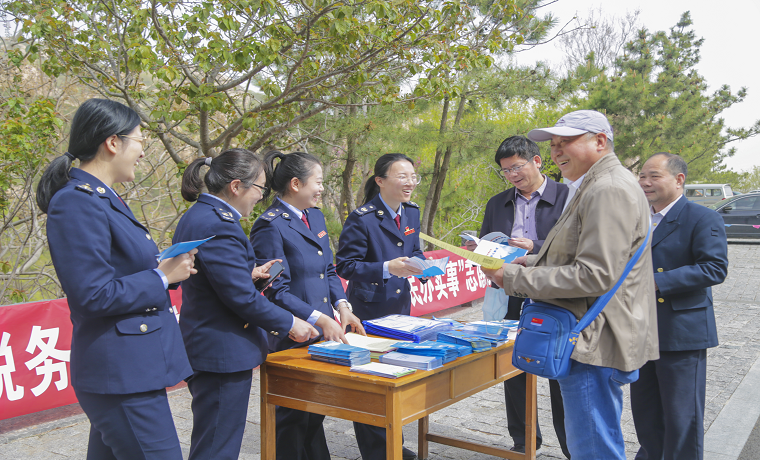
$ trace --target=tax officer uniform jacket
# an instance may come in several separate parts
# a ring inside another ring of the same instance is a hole
[[[221,373],[230,373],[251,369],[261,364],[266,358],[268,349],[266,335],[281,337],[287,336],[292,326],[293,319],[290,313],[273,304],[255,289],[251,273],[256,264],[255,253],[236,216],[228,204],[207,195],[202,195],[180,220],[175,233],[174,242],[197,240],[216,235],[212,239],[199,246],[195,259],[195,268],[199,272],[181,283],[183,301],[180,319],[180,326],[190,362],[194,370]]]
[[[154,270],[157,266],[156,255],[159,251],[146,228],[136,220],[130,209],[97,178],[77,168],[71,168],[71,180],[53,196],[48,209],[47,232],[52,260],[63,290],[67,294],[73,328],[71,348],[71,375],[73,387],[79,391],[100,394],[127,394],[157,390],[174,385],[192,374],[168,293],[160,276]]]
[[[420,213],[418,205],[412,202],[401,203],[402,209],[400,230],[389,214],[379,195],[350,213],[344,225],[339,241],[339,247],[336,257],[336,268],[338,275],[349,281],[348,298],[353,307],[354,313],[361,320],[375,319],[390,314],[410,314],[411,306],[410,284],[408,280],[391,275],[389,279],[383,279],[383,263],[403,256],[424,258],[420,245]]]
[[[264,293],[272,302],[291,312],[295,316],[306,322],[315,309],[333,319],[333,306],[337,300],[347,298],[339,278],[336,273],[324,216],[318,208],[310,208],[305,211],[310,228],[279,200],[278,199],[257,219],[251,231],[251,241],[257,258],[264,262],[274,259],[281,259],[284,270],[281,274]],[[286,337],[269,336],[269,346],[271,351],[277,351],[298,346],[304,346],[321,338],[299,344]],[[322,336],[322,330],[315,326]]]

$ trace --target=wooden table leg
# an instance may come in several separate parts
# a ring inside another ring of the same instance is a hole
[[[261,366],[260,375],[261,388],[260,393],[260,412],[261,434],[261,460],[276,460],[276,438],[275,405],[269,404],[267,396],[268,392],[267,383],[266,364]]]
[[[531,460],[536,459],[536,438],[537,416],[537,376],[526,372],[526,401],[525,428],[526,432],[525,436],[526,440],[525,449],[525,458]]]
[[[386,400],[386,460],[402,460],[403,435],[400,405],[400,393],[392,389],[388,389]]]
[[[418,420],[418,452],[417,452],[419,460],[426,460],[428,457],[428,444],[427,435],[429,431],[429,418],[430,417],[426,416]]]

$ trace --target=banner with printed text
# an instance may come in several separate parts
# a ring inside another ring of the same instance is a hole
[[[70,348],[72,332],[67,299],[52,300],[4,306],[0,306],[0,420],[71,404],[77,402],[70,380]],[[450,256],[445,274],[430,278],[427,283],[422,283],[416,278],[409,278],[412,300],[412,315],[421,316],[463,304],[483,297],[488,282],[478,267],[473,267],[464,259],[445,250],[425,252],[426,257],[441,258]],[[178,312],[181,308],[181,290],[170,291],[172,303]]]

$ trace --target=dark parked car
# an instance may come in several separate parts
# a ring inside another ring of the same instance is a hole
[[[760,239],[760,192],[752,192],[727,199],[714,204],[710,208],[716,210],[723,218],[726,228],[727,238],[756,238]]]

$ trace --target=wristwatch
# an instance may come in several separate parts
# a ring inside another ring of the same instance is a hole
[[[336,312],[339,312],[342,305],[345,305],[349,311],[350,312],[352,313],[353,311],[352,306],[347,300],[343,300],[338,304],[336,308],[335,307]]]

